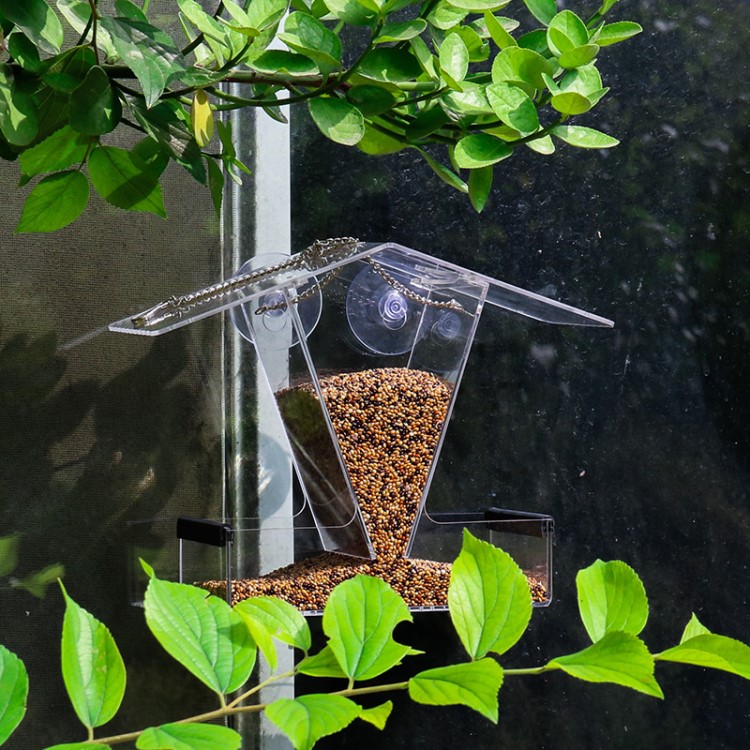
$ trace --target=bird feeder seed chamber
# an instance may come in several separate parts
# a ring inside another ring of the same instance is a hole
[[[199,519],[182,517],[177,520],[180,578],[197,583],[233,603],[255,595],[279,595],[307,614],[319,613],[335,584],[361,573],[380,577],[393,586],[413,610],[446,610],[450,563],[460,551],[463,529],[509,552],[526,574],[535,606],[549,605],[552,595],[552,551],[554,523],[550,516],[492,504],[460,492],[446,498],[435,478],[439,463],[450,473],[450,457],[441,454],[481,318],[519,319],[557,326],[611,327],[608,320],[394,243],[363,243],[345,238],[320,242],[293,256],[264,255],[247,262],[232,278],[183,297],[174,297],[141,313],[112,324],[111,331],[155,337],[226,310],[239,335],[254,347],[284,429],[271,464],[289,472],[292,465],[298,479],[293,500],[256,518]],[[222,561],[207,570],[204,545],[212,545]],[[484,348],[476,367],[493,368],[493,353]],[[268,466],[260,484],[274,485]],[[493,473],[492,465],[477,465],[472,471]]]

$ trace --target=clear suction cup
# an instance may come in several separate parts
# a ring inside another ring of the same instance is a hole
[[[356,339],[370,352],[377,354],[394,355],[406,353],[413,348],[415,342],[423,336],[426,330],[422,323],[426,307],[421,303],[410,298],[401,289],[397,289],[371,266],[359,272],[352,282],[346,297],[346,309],[349,326]],[[404,289],[419,295],[419,291],[411,288],[409,276],[396,272],[388,272]]]
[[[232,321],[241,336],[252,343],[262,343],[263,349],[284,350],[299,343],[299,338],[293,323],[293,317],[289,309],[289,304],[293,304],[301,321],[305,337],[311,333],[320,319],[322,308],[321,294],[319,290],[311,291],[318,283],[312,278],[303,284],[290,290],[273,290],[254,299],[245,304],[232,308],[229,313]],[[249,260],[238,269],[236,276],[250,273],[282,263],[289,258],[285,255],[273,253],[260,255]]]

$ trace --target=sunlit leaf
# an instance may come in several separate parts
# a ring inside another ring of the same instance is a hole
[[[84,174],[76,170],[55,173],[44,178],[30,191],[25,201],[19,222],[15,231],[20,233],[43,232],[52,232],[69,225],[82,213],[88,203],[89,193],[89,184]]]
[[[468,71],[469,61],[469,55],[468,50],[462,38],[457,34],[449,34],[440,47],[439,54],[439,62],[441,70],[449,76],[455,82],[461,82],[465,77]]]
[[[427,21],[433,26],[442,30],[448,30],[455,27],[462,22],[470,11],[459,8],[444,0],[437,3],[427,17]]]
[[[328,644],[321,651],[305,658],[299,663],[297,668],[300,673],[315,677],[345,678],[346,676],[334,653]]]
[[[592,641],[598,641],[607,633],[613,631],[622,631],[636,635],[642,631],[648,618],[649,608],[647,597],[642,581],[631,567],[620,561],[604,562],[598,559],[595,563],[579,572],[576,577],[579,609],[584,626]]]
[[[348,102],[341,99],[325,97],[320,97],[309,100],[308,108],[314,122],[325,136],[336,142],[346,145],[356,145],[365,135],[364,117],[358,109]]]
[[[12,652],[0,644],[0,746],[6,741],[21,722],[26,712],[26,702],[29,686],[28,677],[24,663]]]
[[[231,728],[223,726],[194,723],[172,723],[146,729],[136,741],[136,749],[141,750],[239,750],[242,744],[242,738],[240,734]]]
[[[393,638],[393,631],[400,622],[412,620],[412,616],[402,598],[386,583],[380,579],[368,576],[359,575],[354,578],[339,584],[330,595],[324,611],[322,625],[330,646],[345,674],[352,680],[368,680],[380,675],[401,662],[404,657],[415,652],[410,647],[397,643]]]
[[[284,25],[284,32],[278,34],[278,38],[286,44],[292,50],[308,57],[317,63],[323,72],[330,72],[341,67],[341,59],[342,51],[341,42],[338,36],[320,21],[307,14],[296,12],[288,16]]]
[[[519,88],[506,83],[493,83],[486,87],[486,96],[493,110],[500,120],[523,135],[527,135],[536,132],[540,126],[537,108],[526,92]]]
[[[408,690],[410,696],[415,702],[432,705],[466,705],[496,723],[498,719],[498,692],[503,682],[503,671],[499,664],[489,657],[476,661],[432,669],[421,672],[409,680]]]
[[[494,15],[488,12],[484,12],[484,19],[488,30],[493,40],[500,50],[513,46],[517,46],[517,42]]]
[[[571,145],[581,148],[610,148],[620,144],[617,139],[594,129],[581,126],[570,126],[560,125],[552,129],[552,134],[556,137]]]
[[[361,714],[362,708],[352,701],[341,696],[309,694],[295,699],[284,698],[276,700],[267,707],[265,714],[291,741],[296,750],[310,750],[319,739],[342,730]]]
[[[597,35],[595,41],[600,46],[607,46],[621,42],[633,37],[643,31],[642,27],[636,23],[627,21],[623,21],[604,25]]]
[[[25,146],[32,142],[39,130],[39,121],[38,110],[31,93],[18,85],[15,74],[9,65],[2,63],[0,67],[0,131],[10,145]]]
[[[740,641],[725,636],[708,633],[704,633],[686,639],[677,646],[660,653],[655,658],[660,661],[668,661],[721,670],[750,680],[750,647]],[[698,629],[693,625],[694,630]]]
[[[591,63],[596,57],[600,49],[598,45],[594,44],[588,44],[568,50],[561,54],[558,61],[561,67],[568,69],[574,69]]]
[[[529,148],[537,153],[544,155],[550,155],[555,152],[556,148],[551,137],[546,135],[529,141],[525,145]]]
[[[347,24],[355,26],[363,26],[370,25],[377,15],[376,11],[355,0],[325,0],[325,4],[334,16],[342,20]]]
[[[372,708],[362,710],[358,718],[372,725],[381,730],[384,729],[393,708],[393,704],[391,700],[384,703]]]
[[[92,29],[89,21],[91,14],[91,5],[88,0],[56,0],[56,5],[61,14],[77,34],[82,35],[87,28],[86,41],[90,42],[92,37]],[[116,52],[109,33],[98,24],[97,31],[97,45],[109,59],[116,57]]]
[[[62,637],[62,675],[69,698],[80,721],[87,727],[92,728],[100,726],[111,720],[117,712],[124,696],[126,681],[125,665],[113,637],[105,626],[71,599],[61,583],[66,605]]]
[[[563,92],[559,94],[553,95],[550,102],[552,107],[562,114],[567,115],[575,115],[582,114],[590,110],[593,105],[591,101],[583,95],[575,92]]]
[[[611,683],[630,688],[654,697],[663,698],[663,694],[654,677],[654,659],[642,641],[632,634],[618,631],[608,633],[594,644],[579,652],[552,660],[548,666],[559,668],[572,676],[585,681],[597,683]]]
[[[56,54],[60,51],[64,34],[62,26],[56,14],[44,0],[0,0],[0,14],[19,28],[37,47],[50,54]]]
[[[43,750],[111,750],[111,746],[109,745],[96,742],[76,742],[72,743],[65,743],[47,747]]]
[[[550,62],[537,52],[519,47],[507,47],[498,54],[493,62],[492,69],[492,82],[503,82],[524,84],[532,89],[543,89],[545,85],[541,74],[553,75],[554,71]]]
[[[557,13],[557,6],[555,0],[524,0],[524,2],[534,17],[542,23],[546,25],[554,18]]]
[[[507,143],[486,133],[479,133],[466,136],[457,143],[455,149],[455,162],[461,168],[475,169],[492,165],[510,156],[513,150]]]
[[[403,41],[411,39],[421,34],[426,28],[428,23],[423,19],[419,18],[408,21],[389,23],[385,24],[374,41],[378,44]]]
[[[500,655],[516,643],[525,631],[531,616],[531,598],[526,576],[508,554],[489,543],[476,539],[464,528],[462,550],[452,568],[448,599],[451,619],[465,649],[472,659],[482,658],[490,651]],[[509,150],[508,146],[497,139],[492,139]]]
[[[680,643],[683,643],[691,638],[701,635],[706,635],[711,634],[711,631],[702,624],[694,613],[692,613],[691,618],[685,628],[681,637]]]
[[[546,34],[547,43],[551,51],[558,57],[567,51],[588,44],[589,40],[589,32],[582,19],[570,10],[563,10],[550,21]]]

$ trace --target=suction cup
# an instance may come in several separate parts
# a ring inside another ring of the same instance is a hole
[[[262,344],[264,349],[281,350],[287,349],[299,343],[299,338],[287,300],[287,295],[300,318],[305,338],[311,333],[320,319],[322,308],[321,292],[317,290],[309,296],[306,295],[317,282],[313,277],[302,286],[289,289],[271,291],[230,310],[230,317],[239,334],[249,342]],[[273,253],[256,256],[238,268],[237,276],[268,268],[284,262],[289,257],[281,254]],[[297,302],[293,301],[304,295],[304,299]]]
[[[412,349],[416,341],[424,335],[426,327],[421,325],[425,308],[424,304],[409,298],[402,290],[397,289],[370,266],[359,272],[352,282],[346,297],[346,309],[349,326],[356,339],[370,352],[377,354],[394,355],[406,353]],[[397,282],[407,290],[411,290],[410,279],[404,274],[389,272]],[[419,290],[413,289],[415,294],[419,294]]]

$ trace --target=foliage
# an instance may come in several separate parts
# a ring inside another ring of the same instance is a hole
[[[416,148],[442,181],[467,194],[476,210],[481,211],[491,188],[493,167],[523,145],[545,156],[555,151],[555,139],[579,148],[610,148],[617,139],[588,127],[564,124],[572,117],[588,113],[608,92],[595,63],[602,48],[628,39],[642,31],[636,22],[603,20],[618,0],[607,0],[585,21],[570,9],[559,11],[555,0],[524,0],[523,15],[537,26],[523,30],[520,21],[501,14],[512,0],[291,0],[220,0],[211,14],[194,0],[175,0],[173,13],[159,16],[171,20],[177,15],[187,42],[181,47],[159,21],[149,17],[149,1],[115,0],[111,16],[98,7],[98,0],[0,0],[0,157],[19,160],[22,185],[37,179],[28,196],[16,231],[54,231],[75,221],[88,203],[91,187],[111,204],[125,210],[165,215],[160,178],[170,160],[180,164],[200,183],[208,186],[218,208],[226,173],[236,182],[248,168],[238,159],[229,122],[222,121],[221,113],[253,106],[284,122],[281,106],[305,102],[316,125],[331,140],[376,155]],[[128,127],[144,137],[128,150],[108,144],[108,136]],[[447,159],[432,148],[447,149]],[[66,35],[77,40],[66,47]]]
[[[531,602],[524,574],[506,553],[464,532],[464,544],[451,575],[449,606],[452,622],[469,658],[467,662],[418,671],[408,681],[363,685],[419,653],[393,639],[395,625],[413,619],[402,599],[382,580],[361,575],[342,583],[334,590],[323,616],[323,629],[329,640],[322,650],[310,656],[311,638],[307,621],[290,604],[268,597],[246,600],[232,609],[225,602],[191,586],[159,580],[148,565],[143,565],[150,578],[145,601],[146,622],[161,646],[217,696],[218,708],[202,715],[118,735],[94,737],[94,729],[108,722],[117,713],[126,689],[126,671],[111,632],[63,592],[66,605],[62,641],[63,677],[74,709],[89,734],[84,741],[59,744],[46,750],[100,750],[131,742],[140,750],[238,750],[242,739],[234,730],[212,722],[231,715],[262,712],[288,736],[296,750],[310,750],[320,738],[341,731],[357,719],[383,729],[392,710],[391,701],[366,709],[357,700],[360,696],[405,690],[415,702],[436,706],[465,705],[497,723],[498,692],[508,677],[560,670],[583,681],[620,685],[656,697],[664,697],[654,675],[656,662],[667,661],[717,668],[750,680],[750,647],[738,641],[712,633],[693,615],[677,646],[653,655],[639,636],[648,616],[648,604],[640,578],[624,563],[598,561],[578,575],[577,584],[581,617],[593,643],[577,653],[554,658],[538,668],[503,668],[497,658],[519,639],[528,625]],[[29,679],[21,659],[0,646],[0,746],[24,718]],[[345,686],[333,693],[314,693],[259,703],[261,688],[299,673],[321,677],[341,677]],[[291,671],[277,673],[274,639],[303,653]],[[273,673],[263,684],[246,687],[259,650]]]

